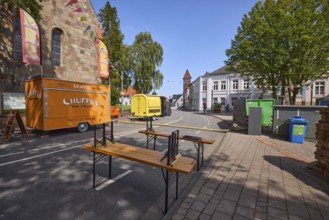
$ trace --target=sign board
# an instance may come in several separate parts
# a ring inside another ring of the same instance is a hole
[[[22,110],[26,109],[25,94],[23,93],[3,93],[3,102],[4,100],[3,110],[11,110],[15,109]]]
[[[6,127],[3,134],[2,139],[2,141],[6,139],[8,142],[11,137],[12,132],[13,133],[15,128],[14,127],[14,120],[16,119],[18,125],[21,131],[23,136],[29,138],[28,134],[22,119],[20,114],[18,110],[12,110],[9,115],[7,120]]]
[[[293,135],[304,135],[304,131],[305,127],[304,125],[293,125]]]

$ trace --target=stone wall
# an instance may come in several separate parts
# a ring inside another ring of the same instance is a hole
[[[320,170],[324,172],[325,175],[329,175],[329,105],[327,108],[323,109],[320,110],[321,118],[318,122],[316,126],[316,139],[317,141],[316,146],[315,157],[317,160],[317,166]]]
[[[99,22],[95,12],[89,0],[82,0],[75,4],[66,7],[66,1],[60,1],[52,0],[43,2],[42,19],[39,24],[41,35],[42,67],[39,65],[29,65],[13,58],[13,22],[17,17],[14,12],[5,9],[5,5],[0,6],[1,14],[4,19],[1,25],[0,30],[0,85],[3,92],[24,92],[24,88],[25,80],[34,75],[39,75],[42,71],[43,76],[57,78],[65,80],[76,81],[91,83],[99,83],[97,57],[97,46],[93,43],[99,32]],[[61,58],[61,66],[53,66],[51,55],[51,36],[53,28],[60,28],[63,32]]]

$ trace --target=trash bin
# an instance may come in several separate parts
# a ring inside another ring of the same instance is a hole
[[[295,117],[291,118],[288,119],[289,123],[289,140],[294,143],[298,143],[303,144],[304,142],[306,130],[306,127],[308,123],[308,121],[299,116],[293,116]]]

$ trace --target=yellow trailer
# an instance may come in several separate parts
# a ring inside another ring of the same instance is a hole
[[[79,132],[83,132],[87,131],[89,126],[99,124],[110,122],[109,94],[110,86],[69,81],[47,78],[39,78],[37,79],[27,80],[25,83],[26,109],[26,123],[28,127],[44,131],[57,129],[77,127]]]
[[[133,117],[148,117],[161,116],[161,101],[159,96],[151,95],[140,94],[136,94],[132,97],[131,108],[131,113]]]

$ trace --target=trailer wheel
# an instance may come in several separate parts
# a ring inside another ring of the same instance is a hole
[[[82,123],[81,123],[77,126],[77,130],[82,133],[87,131],[89,127],[88,123],[84,122]]]

